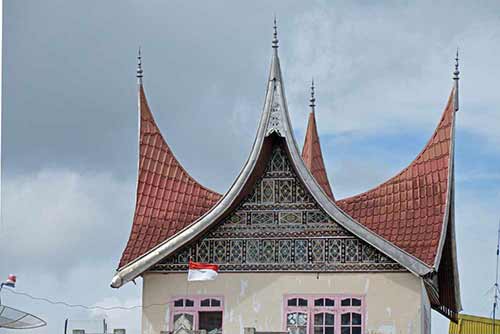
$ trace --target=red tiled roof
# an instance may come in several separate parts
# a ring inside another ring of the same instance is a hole
[[[400,173],[386,182],[367,192],[335,202],[339,207],[357,221],[390,242],[430,265],[434,265],[446,210],[450,171],[452,136],[452,127],[454,114],[452,93],[437,129],[424,149],[412,163]],[[136,209],[130,237],[119,264],[122,267],[142,255],[195,221],[199,217],[205,213],[220,199],[221,195],[202,186],[191,177],[178,162],[162,136],[148,107],[143,88],[140,86],[140,110],[141,114],[140,137],[140,159]],[[302,155],[306,165],[328,196],[334,200],[324,164],[314,113],[310,113]]]
[[[318,183],[329,197],[333,200],[335,200],[328,179],[322,153],[314,112],[310,112],[309,116],[308,125],[305,137],[304,144],[302,151],[302,158],[305,164]]]
[[[348,198],[337,201],[336,204],[353,218],[382,237],[433,267],[435,261],[441,236],[444,219],[446,214],[451,172],[453,136],[453,120],[455,113],[453,103],[453,90],[439,124],[430,140],[423,150],[411,164],[400,173],[386,182],[367,192]]]
[[[196,220],[200,216],[207,212],[219,199],[221,195],[202,186],[189,175],[177,160],[161,134],[147,103],[142,84],[139,91],[140,105],[140,150],[138,180],[135,213],[131,233],[119,264],[120,268],[134,260]]]

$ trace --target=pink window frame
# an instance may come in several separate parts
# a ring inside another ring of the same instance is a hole
[[[224,309],[224,296],[206,295],[185,295],[183,296],[178,296],[172,297],[170,304],[171,304],[171,310],[169,318],[169,330],[172,331],[174,330],[174,315],[180,313],[186,313],[194,315],[193,322],[193,330],[199,330],[199,312],[203,312],[218,311],[222,312],[222,322],[221,326],[223,329]],[[195,306],[189,307],[184,306],[182,307],[175,307],[174,305],[175,301],[180,299],[188,299],[193,300]],[[201,301],[206,299],[215,299],[220,301],[220,306],[201,306]]]
[[[335,334],[341,334],[341,315],[344,313],[349,313],[353,312],[361,314],[361,334],[365,334],[366,322],[366,300],[365,295],[355,294],[288,294],[283,296],[283,330],[287,332],[287,314],[290,313],[297,312],[306,313],[308,321],[306,334],[313,334],[314,332],[313,324],[314,318],[314,314],[319,313],[331,313],[335,314],[335,321],[334,330]],[[328,298],[334,300],[335,306],[314,306],[314,300],[320,298]],[[341,301],[347,298],[355,298],[361,300],[361,306],[341,306]],[[307,300],[307,306],[288,306],[288,299],[301,298]]]

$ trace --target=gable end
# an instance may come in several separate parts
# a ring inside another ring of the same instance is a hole
[[[262,271],[274,272],[279,271],[345,272],[374,271],[406,271],[406,269],[381,252],[355,236],[333,220],[318,204],[297,176],[289,159],[283,139],[272,136],[272,152],[264,161],[265,167],[263,172],[237,206],[200,238],[177,251],[155,265],[151,270],[165,272],[186,271],[189,259],[194,261],[219,264],[221,272]]]

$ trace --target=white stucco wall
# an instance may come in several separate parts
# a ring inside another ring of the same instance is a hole
[[[201,294],[224,296],[224,325],[223,330],[225,334],[236,334],[243,333],[243,327],[254,327],[258,330],[278,331],[283,329],[283,295],[288,294],[364,294],[367,311],[365,334],[423,334],[423,308],[426,303],[425,291],[422,287],[421,279],[409,273],[323,273],[318,276],[314,273],[261,273],[257,274],[241,273],[221,273],[215,281],[187,283],[187,274],[171,274],[145,273],[143,283],[143,305],[168,304],[174,296]],[[142,319],[142,334],[159,334],[161,330],[168,330],[171,305],[160,305],[144,308]]]

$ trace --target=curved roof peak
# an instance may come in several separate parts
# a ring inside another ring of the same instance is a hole
[[[140,121],[139,128],[139,156],[138,177],[135,212],[130,236],[120,261],[119,268],[125,266],[191,223],[206,212],[220,199],[221,195],[199,184],[181,165],[164,139],[155,121],[147,102],[142,82],[139,82],[138,102]]]
[[[455,120],[455,86],[451,92],[443,114],[437,127],[425,147],[409,165],[396,175],[385,182],[363,193],[337,201],[338,205],[352,217],[379,235],[431,266],[438,266],[443,235],[443,227],[447,223],[449,207],[452,200],[451,195],[453,168],[454,134]]]
[[[311,94],[310,105],[311,109],[309,116],[308,123],[301,155],[306,166],[324,191],[332,200],[335,200],[328,178],[325,166],[318,133],[317,128],[315,113],[314,80],[311,87]]]

